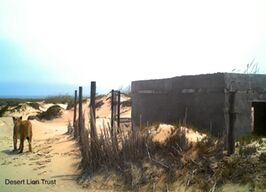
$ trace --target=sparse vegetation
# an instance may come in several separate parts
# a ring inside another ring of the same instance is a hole
[[[165,175],[165,183],[172,183],[177,176],[175,171],[181,166],[180,162],[183,155],[191,146],[186,140],[185,133],[178,129],[175,130],[170,138],[163,144],[153,142],[152,139],[148,133],[140,132],[129,132],[125,133],[121,132],[119,133],[114,129],[109,128],[111,127],[105,127],[100,136],[95,138],[91,137],[86,137],[87,143],[82,143],[81,148],[85,151],[81,154],[86,154],[85,150],[89,153],[83,159],[83,167],[90,170],[91,174],[97,172],[103,169],[118,172],[123,175],[125,184],[134,188],[146,183],[153,182],[158,182],[162,175]]]
[[[67,105],[66,110],[69,110],[73,108],[74,106],[74,99],[73,99],[69,101],[68,101]]]
[[[100,100],[104,97],[106,96],[103,94],[98,94],[100,95],[96,95],[96,100]]]
[[[26,110],[26,105],[24,104],[20,104],[18,105],[9,111],[12,112],[21,112]]]
[[[81,154],[87,154],[85,159],[83,155],[83,162],[84,173],[88,174],[87,170],[89,170],[90,176],[102,172],[114,172],[120,175],[128,189],[138,189],[144,185],[149,185],[153,191],[154,183],[158,183],[162,182],[167,185],[171,186],[174,182],[178,180],[187,187],[193,186],[202,191],[213,191],[228,182],[248,184],[255,187],[256,179],[256,169],[253,167],[259,165],[250,158],[246,158],[246,155],[252,155],[257,152],[252,148],[246,148],[240,152],[232,156],[228,157],[224,155],[224,145],[223,140],[208,136],[193,144],[188,142],[185,131],[178,126],[171,133],[164,143],[159,143],[152,141],[151,137],[147,128],[142,129],[141,132],[118,132],[110,127],[105,127],[102,131],[99,137],[88,137],[91,131],[87,132],[86,143],[82,143],[81,148],[85,151]],[[266,155],[260,155],[261,161],[264,161]],[[157,186],[161,191],[166,189],[161,186]],[[264,182],[260,185],[264,186]]]
[[[39,99],[26,98],[22,99],[20,98],[0,98],[0,106],[7,105],[11,107],[13,107],[19,105],[20,103],[33,102],[39,102],[43,100],[44,99],[38,98]]]
[[[60,104],[65,104],[70,102],[73,101],[74,97],[73,99],[73,96],[67,95],[60,95],[58,96],[53,96],[47,97],[44,99],[45,103]]]
[[[28,104],[28,105],[37,110],[40,110],[40,104],[39,104],[36,102],[31,102],[26,104]]]
[[[257,151],[256,147],[254,146],[244,146],[240,145],[239,149],[239,153],[242,157],[246,157],[252,155],[254,155]]]
[[[83,97],[82,102],[85,103],[88,101],[88,97]]]
[[[98,109],[103,105],[104,105],[104,102],[102,100],[98,100],[97,102],[96,100],[95,108]]]
[[[73,108],[74,106],[74,97],[69,95],[60,95],[58,96],[52,96],[45,98],[45,103],[61,104],[67,104],[67,105],[66,109],[69,110]],[[88,98],[89,97],[83,97],[83,101],[82,101],[83,103],[87,102]]]
[[[257,142],[262,143],[262,138],[264,137],[254,134],[248,134],[244,136],[238,139],[238,140],[241,146],[242,145],[247,145],[255,141],[259,141]]]
[[[50,107],[46,110],[48,111],[43,112],[36,116],[38,117],[38,118],[42,120],[42,119],[45,120],[50,120],[61,117],[62,113],[62,109],[61,107],[57,105],[54,105]]]
[[[126,100],[122,102],[121,101],[121,106],[124,107],[131,107],[131,99],[127,99],[129,100]]]
[[[128,96],[132,95],[131,94],[131,85],[130,85],[123,87],[123,86],[118,89],[122,92],[120,93],[122,93]]]
[[[8,109],[8,106],[6,106],[8,105],[4,106],[1,108],[0,109],[0,116],[1,118]]]

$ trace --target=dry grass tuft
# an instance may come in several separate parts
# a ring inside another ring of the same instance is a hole
[[[105,126],[100,133],[96,134],[95,122],[92,122],[89,130],[85,129],[83,141],[81,145],[82,153],[82,165],[85,175],[93,176],[103,172],[111,172],[118,175],[122,178],[125,185],[130,189],[138,190],[144,185],[151,189],[157,188],[165,189],[165,185],[171,185],[177,180],[187,187],[194,186],[203,191],[213,191],[226,182],[241,183],[255,185],[256,164],[249,158],[244,158],[239,154],[228,157],[224,155],[224,145],[222,141],[208,136],[194,144],[188,142],[185,131],[180,128],[174,129],[168,138],[162,143],[154,142],[148,131],[135,132],[129,131],[117,131],[116,127]],[[264,155],[260,155],[263,162],[264,160]],[[263,187],[265,183],[260,183]]]

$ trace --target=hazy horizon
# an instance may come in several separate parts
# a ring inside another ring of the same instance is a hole
[[[68,95],[73,96],[75,90],[78,90],[79,85],[73,85],[53,84],[39,84],[35,85],[29,84],[27,85],[23,84],[17,85],[19,84],[13,85],[15,84],[3,84],[2,86],[0,82],[0,84],[1,90],[5,90],[5,92],[1,92],[0,94],[0,98],[43,98],[51,96]],[[90,94],[90,83],[87,84],[89,85],[82,86],[83,88],[83,95],[85,96],[89,96]],[[103,89],[99,87],[97,89],[97,94],[104,94],[109,92],[112,90]]]
[[[265,54],[266,46],[266,1],[259,0],[247,1],[240,0],[232,1],[227,0],[221,1],[204,0],[178,1],[137,0],[133,1],[113,0],[115,1],[59,0],[55,1],[51,0],[2,0],[0,4],[0,96],[31,96],[67,94],[71,95],[78,86],[90,86],[90,81],[97,81],[97,92],[104,93],[110,90],[128,86],[132,80],[138,80],[168,78],[183,75],[190,75],[233,71],[244,72],[248,63],[253,62],[259,66],[259,73],[266,74],[266,58]]]

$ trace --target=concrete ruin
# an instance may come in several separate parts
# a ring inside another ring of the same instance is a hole
[[[252,132],[259,134],[266,134],[266,75],[252,74],[219,73],[209,74],[176,77],[165,79],[133,81],[131,86],[132,92],[132,122],[134,127],[139,127],[158,122],[167,123],[183,123],[199,129],[203,129],[215,136],[220,137],[227,133],[229,125],[229,91],[235,91],[235,101],[234,106],[236,117],[234,124],[234,131],[236,138]]]

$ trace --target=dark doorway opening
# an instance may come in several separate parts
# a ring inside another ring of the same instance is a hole
[[[262,135],[266,135],[266,102],[252,102],[252,115],[253,131],[255,134]]]

